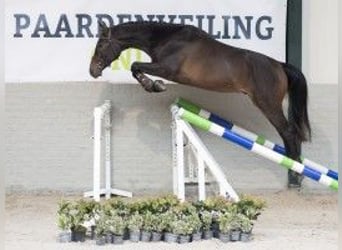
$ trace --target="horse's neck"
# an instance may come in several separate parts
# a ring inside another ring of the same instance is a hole
[[[150,53],[151,45],[151,38],[152,30],[147,27],[141,27],[140,29],[127,27],[123,27],[121,31],[121,36],[119,39],[120,41],[123,45],[123,49],[131,48],[135,48],[141,50],[142,50],[148,54]],[[123,29],[126,28],[126,30]]]

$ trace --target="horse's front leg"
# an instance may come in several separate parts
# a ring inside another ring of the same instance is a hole
[[[146,91],[151,92],[161,92],[166,90],[166,86],[162,80],[158,80],[154,81],[144,74],[148,74],[156,76],[165,77],[166,77],[166,70],[158,64],[156,63],[148,63],[134,62],[131,67],[132,74],[143,87]]]

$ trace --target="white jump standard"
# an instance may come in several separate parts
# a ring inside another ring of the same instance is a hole
[[[84,197],[93,197],[95,201],[100,201],[100,196],[105,195],[106,199],[110,199],[111,195],[116,195],[128,197],[132,197],[132,193],[124,190],[116,189],[111,187],[111,122],[111,104],[109,100],[106,100],[104,104],[94,109],[94,142],[93,177],[93,190],[84,193]],[[105,129],[105,133],[104,137],[105,141],[105,188],[101,188],[101,153],[102,126]],[[102,124],[102,120],[104,120],[104,126]]]
[[[171,109],[173,119],[172,132],[173,162],[173,192],[181,201],[185,201],[185,184],[184,151],[184,140],[185,136],[192,145],[196,151],[196,155],[198,167],[197,166],[198,188],[198,200],[205,200],[206,196],[205,187],[205,168],[208,169],[219,184],[219,194],[222,196],[235,202],[239,201],[239,198],[236,192],[228,182],[223,172],[218,164],[202,142],[196,133],[189,124],[178,116],[178,106],[172,104]]]

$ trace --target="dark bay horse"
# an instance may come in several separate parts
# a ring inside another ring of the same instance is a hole
[[[300,161],[301,147],[302,142],[310,139],[311,133],[307,109],[307,86],[305,78],[301,71],[289,64],[282,63],[259,53],[226,45],[212,38],[205,32],[193,26],[186,25],[150,22],[130,22],[111,27],[107,27],[104,23],[99,23],[100,35],[90,66],[90,74],[95,78],[99,77],[104,69],[117,59],[122,51],[128,48],[135,48],[145,51],[151,58],[151,63],[134,62],[131,67],[132,74],[147,92],[164,92],[166,88],[162,80],[154,81],[144,74],[156,76],[182,84],[220,92],[238,92],[248,95],[254,103],[263,113],[276,129],[283,141],[288,156],[295,160]],[[289,186],[300,187],[302,178],[303,177],[289,170]],[[288,119],[284,115],[282,105],[283,99],[287,93],[289,98]]]

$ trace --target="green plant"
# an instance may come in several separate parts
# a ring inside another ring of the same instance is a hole
[[[229,210],[232,205],[232,203],[225,198],[221,196],[214,196],[212,197],[208,197],[203,203],[203,207],[205,210],[212,211],[216,211],[225,212]]]
[[[97,218],[95,226],[95,233],[97,237],[105,235],[107,229],[109,230],[107,225],[106,223],[106,219],[107,217],[105,215],[101,216],[101,215]]]
[[[163,214],[152,214],[152,231],[156,232],[161,233],[166,229],[168,225],[166,221],[164,219]]]
[[[218,218],[219,225],[219,229],[221,233],[225,234],[229,233],[232,229],[232,225],[233,215],[230,213],[222,213]]]
[[[113,215],[107,217],[106,228],[107,230],[115,235],[119,235],[120,236],[124,234],[124,229],[125,231],[126,226],[125,222],[121,216],[117,214],[113,214]]]
[[[192,234],[193,230],[189,221],[181,219],[179,219],[174,221],[173,220],[172,227],[172,233],[176,234],[177,235],[188,235]]]
[[[201,214],[201,218],[203,230],[206,231],[210,230],[212,225],[213,220],[212,213],[208,211],[203,211]]]
[[[57,213],[58,215],[57,224],[60,229],[64,231],[70,230],[72,225],[71,216],[70,217],[71,201],[61,200],[58,205],[58,209]]]
[[[245,215],[251,220],[256,220],[261,213],[261,212],[266,206],[266,205],[265,201],[259,198],[254,197],[246,195],[243,195],[238,203],[235,204],[238,213],[241,213]]]
[[[172,195],[164,195],[166,196],[157,197],[150,200],[150,211],[154,214],[160,213],[159,214],[163,213],[176,206],[179,204],[179,200],[176,196]]]
[[[189,223],[192,229],[192,233],[195,233],[200,232],[200,231],[202,227],[202,222],[198,214],[199,213],[194,213],[192,214],[187,216],[183,219]]]
[[[144,231],[151,232],[153,229],[153,216],[151,212],[149,211],[146,212],[146,213],[142,215],[143,221],[142,230]]]
[[[241,230],[241,226],[242,218],[245,216],[242,214],[233,213],[232,216],[231,220],[231,224],[230,226],[232,231],[233,231],[237,230],[235,231]]]
[[[253,222],[246,216],[242,215],[241,218],[241,231],[245,233],[250,233],[252,231],[253,227]]]
[[[175,213],[173,213],[173,211],[169,210],[171,211],[166,211],[166,212],[160,215],[161,221],[161,222],[163,225],[165,231],[168,232],[172,232],[172,224],[176,219],[177,221],[177,217]]]
[[[186,215],[188,215],[193,214],[197,212],[196,207],[191,204],[193,203],[187,202],[182,202],[184,203],[180,203],[172,208],[173,212],[179,216]]]
[[[67,220],[68,222],[67,224],[69,228],[70,226],[71,231],[85,232],[86,230],[87,229],[83,225],[87,217],[86,215],[88,211],[85,204],[85,201],[81,200],[77,201],[71,202],[67,205],[68,209],[67,208],[68,212],[69,213],[65,214],[68,218]]]
[[[127,202],[120,198],[113,198],[115,199],[110,199],[103,205],[104,209],[106,212],[106,214],[117,214],[123,217],[125,217],[129,216],[130,212],[129,206]]]
[[[134,232],[140,231],[142,227],[144,222],[143,217],[138,213],[136,212],[133,214],[128,218],[127,227],[130,231],[136,231]]]

